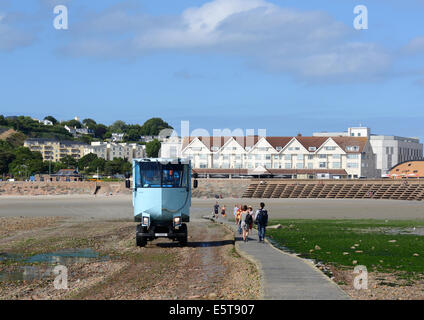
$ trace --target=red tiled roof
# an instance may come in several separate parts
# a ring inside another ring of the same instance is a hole
[[[345,152],[350,153],[358,153],[363,152],[365,146],[369,138],[365,137],[332,137],[332,138]],[[358,151],[350,151],[346,150],[347,146],[356,146],[360,147]]]
[[[263,173],[266,174],[278,175],[285,174],[289,175],[292,174],[324,174],[343,175],[347,175],[346,170],[342,169],[266,169],[267,173]],[[204,174],[235,174],[246,175],[251,174],[254,169],[234,169],[236,168],[230,169],[201,169],[195,168],[191,170],[193,173]]]
[[[297,139],[308,152],[310,147],[314,147],[317,149],[323,145],[329,138],[333,139],[346,153],[357,153],[362,152],[368,139],[367,137],[311,137],[297,136],[295,137],[266,137],[267,142],[275,149],[278,147],[284,148],[293,138]],[[213,147],[222,147],[230,138],[234,138],[244,149],[248,146],[252,147],[262,138],[258,136],[253,136],[235,137],[226,136],[224,137],[184,137],[182,145],[182,149],[186,148],[191,142],[197,138],[204,143],[209,150]],[[347,146],[359,146],[359,151],[350,151],[346,150]]]

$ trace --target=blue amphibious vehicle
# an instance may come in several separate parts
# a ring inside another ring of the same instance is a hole
[[[186,223],[190,221],[191,191],[191,165],[190,160],[180,159],[151,158],[147,159],[134,159],[132,172],[133,182],[133,197],[134,217],[135,221],[141,223],[137,226],[136,235],[136,242],[137,246],[145,246],[147,242],[161,237],[165,237],[175,241],[179,241],[181,245],[186,245],[187,241],[187,227]],[[192,187],[197,188],[197,180],[195,180]],[[130,182],[128,179],[126,184],[129,189]]]

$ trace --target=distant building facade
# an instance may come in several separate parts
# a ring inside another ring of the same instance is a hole
[[[134,158],[142,158],[145,154],[145,146],[133,143],[132,144],[124,143],[100,142],[94,142],[90,145],[81,142],[73,141],[61,141],[50,139],[27,139],[23,145],[33,151],[37,151],[41,153],[44,161],[59,162],[64,156],[71,156],[77,160],[90,153],[94,153],[100,158],[107,160],[112,160],[116,158],[126,158],[130,162]]]
[[[144,157],[145,153],[145,146],[139,144],[133,143],[124,143],[102,142],[93,142],[85,147],[84,154],[88,154],[91,153],[95,154],[100,158],[107,160],[112,160],[116,158],[125,158],[130,161],[135,158],[140,158]]]
[[[119,142],[123,141],[124,135],[124,133],[112,133],[111,136],[112,142]]]
[[[200,173],[204,171],[215,174],[233,172],[245,175],[268,174],[276,175],[287,178],[349,178],[354,179],[363,177],[374,178],[380,175],[375,165],[375,159],[368,137],[305,137],[301,136],[293,137],[269,137],[247,136],[245,137],[186,137],[181,141],[180,156],[191,159],[194,171]],[[171,155],[171,149],[177,143],[176,139],[173,143],[162,143],[161,156]]]
[[[313,136],[345,136],[368,137],[374,154],[376,155],[376,167],[381,173],[381,177],[387,177],[390,173],[390,169],[397,164],[409,160],[419,160],[423,159],[423,145],[418,138],[412,138],[395,136],[371,134],[371,130],[366,127],[354,127],[350,128],[349,127],[347,132],[330,132],[314,133]]]
[[[95,133],[91,130],[85,127],[86,128],[77,128],[75,127],[73,128],[66,125],[63,127],[71,134],[75,137],[83,135],[91,135]]]
[[[43,139],[35,138],[33,139],[28,139],[24,142],[24,146],[28,148],[32,151],[37,151],[41,153],[44,161],[50,161],[57,162],[66,156],[70,156],[77,160],[84,156],[84,151],[87,144],[75,141],[62,141],[51,139]]]

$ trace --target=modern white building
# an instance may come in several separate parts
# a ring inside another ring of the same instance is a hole
[[[332,136],[330,137],[342,136],[368,137],[373,151],[376,157],[376,168],[381,171],[381,176],[386,177],[389,173],[391,168],[400,163],[411,160],[418,160],[423,159],[423,145],[418,138],[414,138],[394,136],[371,134],[370,128],[364,127],[354,127],[350,128],[349,127],[347,132],[328,132],[314,133],[313,136]]]
[[[91,153],[96,154],[100,158],[107,160],[112,160],[116,158],[125,158],[129,161],[132,161],[133,158],[140,158],[144,157],[145,153],[145,146],[134,143],[130,144],[126,143],[100,142],[92,142],[91,145],[86,147],[84,151],[84,155]]]
[[[172,136],[163,140],[161,144],[161,148],[159,153],[159,157],[164,158],[172,158],[181,157],[182,138],[176,136]]]

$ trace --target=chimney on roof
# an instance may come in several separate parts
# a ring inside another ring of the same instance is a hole
[[[298,133],[297,136],[300,137],[303,135],[300,133]]]

